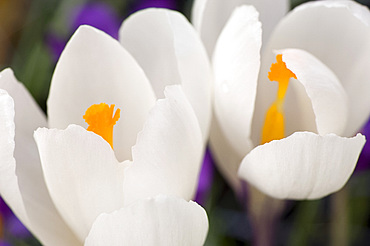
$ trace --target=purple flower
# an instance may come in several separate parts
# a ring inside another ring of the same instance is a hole
[[[2,199],[0,197],[0,246],[10,245],[1,237],[8,234],[16,238],[26,238],[30,236],[31,236],[31,234],[27,229],[19,220],[13,213]]]
[[[89,4],[86,4],[76,8],[72,14],[71,30],[70,28],[71,33],[74,33],[80,25],[84,25],[84,24],[92,26],[105,32],[114,38],[118,39],[118,32],[120,25],[122,21],[118,16],[116,12],[110,6],[103,3],[93,3]]]
[[[66,23],[68,26],[68,30],[69,36],[65,37],[61,37],[55,33],[48,33],[46,37],[46,42],[48,46],[55,63],[57,61],[65,46],[67,41],[70,37],[77,29],[81,25],[89,25],[97,28],[105,32],[113,37],[117,39],[118,35],[119,28],[122,21],[118,16],[114,9],[108,5],[100,2],[95,3],[91,3],[79,6],[75,8],[72,12],[69,17],[70,23]]]
[[[9,208],[1,198],[0,196],[0,215],[4,218],[6,218],[11,215],[12,212],[11,211]]]
[[[138,10],[151,7],[164,8],[173,9],[177,9],[177,7],[176,0],[144,0],[140,1],[136,1],[132,9],[132,12],[138,11]]]
[[[198,188],[195,200],[195,201],[203,206],[207,198],[207,195],[211,187],[213,179],[214,173],[214,166],[211,152],[208,147],[207,149],[203,160],[203,164],[201,169],[199,181]]]
[[[364,147],[361,153],[356,167],[356,171],[361,171],[370,169],[370,127],[370,119],[363,128],[361,132],[361,133],[365,135],[368,141],[366,142]]]
[[[52,33],[48,33],[46,37],[46,42],[53,60],[55,63],[58,60],[64,48],[66,43],[65,40],[57,36],[56,34]]]

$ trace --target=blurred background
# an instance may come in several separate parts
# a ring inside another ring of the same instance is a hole
[[[140,9],[150,7],[164,7],[180,11],[189,18],[193,0],[114,0],[98,1],[76,0],[0,0],[0,70],[11,67],[19,81],[22,81],[42,108],[46,110],[46,101],[52,74],[59,56],[68,40],[80,24],[88,24],[96,27],[117,38],[120,25],[127,16]],[[355,172],[346,186],[347,198],[338,202],[343,206],[337,210],[331,205],[333,200],[332,196],[316,201],[289,202],[277,227],[276,245],[330,245],[330,238],[339,231],[334,229],[337,223],[343,225],[350,245],[370,245],[370,144],[366,144]],[[242,204],[237,200],[232,191],[215,168],[212,159],[211,153],[207,152],[205,159],[200,182],[200,186],[196,199],[207,211],[209,217],[210,227],[206,245],[250,245],[252,241],[251,226]],[[40,245],[36,239],[25,229],[0,198],[0,246],[11,245]],[[363,132],[370,140],[370,123],[364,127]],[[291,7],[307,1],[292,0]],[[357,1],[369,6],[370,1]]]

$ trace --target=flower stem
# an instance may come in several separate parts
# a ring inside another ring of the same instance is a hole
[[[348,189],[346,186],[342,190],[332,195],[331,200],[331,217],[330,240],[330,245],[334,246],[342,246],[349,245],[348,226],[348,209],[347,205]]]
[[[276,240],[275,235],[276,230],[278,222],[282,212],[285,207],[285,201],[272,198],[264,194],[255,188],[249,185],[248,190],[248,200],[247,204],[248,214],[250,218],[253,230],[253,246],[266,246],[275,245]]]

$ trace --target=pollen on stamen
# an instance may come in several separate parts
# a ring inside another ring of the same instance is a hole
[[[110,106],[104,103],[96,104],[91,106],[87,109],[83,118],[88,125],[87,131],[91,131],[99,135],[105,139],[111,146],[113,149],[113,127],[116,123],[120,117],[120,110],[118,107],[114,115],[113,115],[115,104],[110,105]]]
[[[282,59],[282,54],[278,54],[276,57],[277,62],[272,64],[270,70],[270,71],[268,74],[268,78],[272,81],[276,81],[281,82],[279,81],[290,80],[288,79],[293,78],[297,79],[296,75],[290,70],[287,68],[286,64]]]
[[[285,63],[282,59],[282,55],[280,54],[276,56],[277,62],[272,64],[269,72],[268,77],[271,81],[275,81],[279,82],[277,95],[276,99],[269,108],[266,113],[264,125],[262,129],[261,144],[269,142],[273,140],[277,140],[285,137],[285,125],[284,121],[283,107],[284,101],[290,78],[294,78],[297,79],[296,75],[292,71],[288,69]]]
[[[290,70],[287,68],[286,64],[282,59],[282,54],[278,54],[276,57],[277,62],[272,64],[270,70],[269,74],[268,72],[268,77],[270,81],[277,81],[279,84],[278,94],[277,95],[278,99],[282,99],[286,96],[285,95],[289,82],[289,78],[293,78],[297,79],[296,75]]]

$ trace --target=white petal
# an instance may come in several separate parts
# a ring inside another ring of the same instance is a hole
[[[92,224],[98,215],[104,212],[111,212],[123,206],[123,196],[122,192],[123,172],[124,165],[119,163],[115,157],[113,151],[108,143],[102,138],[94,133],[87,131],[79,126],[71,125],[65,130],[39,128],[35,133],[35,139],[39,149],[42,165],[47,186],[54,203],[65,220],[76,233],[82,242],[87,236]]]
[[[6,91],[0,89],[0,136],[1,134],[0,143],[0,154],[1,160],[0,173],[1,177],[0,182],[0,192],[1,196],[7,203],[12,209],[15,213],[22,221],[22,222],[28,226],[30,225],[29,221],[19,189],[18,184],[18,180],[15,174],[15,160],[13,156],[15,145],[14,139],[15,133],[14,114],[14,102],[13,100]]]
[[[7,182],[1,185],[1,194],[15,213],[21,220],[35,235],[43,244],[50,245],[74,245],[78,244],[78,240],[65,223],[58,213],[53,203],[47,190],[42,171],[36,145],[32,136],[34,131],[37,127],[46,125],[46,121],[45,116],[31,96],[22,84],[17,81],[11,69],[6,69],[0,73],[0,88],[5,88],[14,99],[14,107],[8,104],[8,110],[12,111],[12,117],[8,116],[0,121],[8,127],[14,116],[14,108],[15,105],[15,146],[14,155],[17,161],[9,159],[1,158],[5,162],[1,162],[1,179]],[[13,133],[1,134],[1,139],[7,142],[7,147],[1,150],[10,151],[10,146],[14,145],[14,122],[12,128]],[[6,153],[9,155],[13,158],[13,151]]]
[[[182,84],[185,93],[189,101],[193,107],[198,118],[201,128],[204,140],[207,140],[211,113],[211,82],[212,76],[209,61],[206,52],[198,35],[186,18],[178,12],[164,9],[148,9],[138,12],[129,17],[122,25],[120,32],[120,39],[121,43],[135,58],[144,70],[150,81],[158,98],[163,98],[165,85]]]
[[[142,70],[131,56],[118,42],[103,32],[88,26],[83,26],[78,29],[69,42],[61,56],[53,76],[48,103],[49,126],[53,128],[65,129],[70,124],[76,124],[87,127],[82,117],[90,105],[102,103],[113,104],[122,110],[120,119],[114,129],[114,146],[116,155],[119,160],[131,159],[131,148],[135,143],[137,134],[142,128],[149,111],[155,103],[155,97],[150,85]]]
[[[164,246],[191,245],[195,246],[204,244],[208,230],[208,221],[206,211],[200,206],[193,201],[188,202],[178,198],[163,196],[157,196],[157,197],[140,201],[110,214],[102,214],[95,222],[90,233],[85,242],[85,246],[113,245],[111,246],[126,245],[141,245],[145,246],[158,245]]]
[[[258,74],[260,65],[261,31],[261,24],[258,20],[258,13],[253,6],[243,6],[236,9],[221,34],[216,46],[213,60],[215,79],[215,96],[214,100],[215,108],[215,114],[222,129],[229,141],[240,156],[245,156],[252,148],[250,137],[252,116],[253,116]]]
[[[291,117],[286,119],[287,122],[301,122],[306,123],[314,120],[309,110],[305,111],[303,107],[296,107],[305,99],[309,101],[312,107],[316,117],[316,125],[317,131],[321,136],[330,133],[334,133],[337,135],[342,135],[347,123],[347,115],[348,99],[345,91],[337,78],[330,69],[310,54],[302,50],[294,49],[291,49],[278,52],[283,54],[283,60],[287,66],[297,77],[298,81],[292,81],[289,85],[293,86],[299,81],[303,86],[305,90],[300,90],[295,87],[296,101],[287,106],[292,108],[289,113]],[[292,132],[304,129],[298,129],[293,125],[289,125],[292,131],[288,131],[287,135],[290,135]],[[299,121],[295,120],[299,117]]]
[[[370,34],[370,14],[368,9],[352,1],[315,1],[303,5],[297,8],[285,17],[277,27],[271,38],[267,51],[272,49],[299,48],[308,51],[329,67],[338,77],[347,93],[349,100],[349,106],[348,124],[345,133],[346,136],[352,136],[364,124],[368,117],[370,112],[370,97],[367,95],[370,90],[370,70],[368,69],[370,65]]]
[[[190,200],[194,195],[197,185],[203,150],[202,140],[200,130],[195,115],[180,86],[170,86],[165,89],[166,99],[159,100],[151,112],[142,132],[139,134],[137,142],[133,149],[133,164],[125,170],[124,187],[124,200],[125,204],[129,204],[138,199],[152,197],[158,194],[172,195]]]
[[[237,174],[240,163],[244,156],[239,156],[239,155],[229,142],[222,130],[218,121],[214,116],[212,121],[210,133],[210,146],[212,153],[213,158],[214,156],[216,166],[226,180],[236,193],[240,193],[242,190],[242,185],[240,180]]]
[[[332,134],[321,136],[308,132],[297,132],[290,136],[281,140],[271,142],[257,147],[248,154],[242,162],[239,171],[239,176],[268,195],[280,199],[318,199],[341,189],[348,180],[354,169],[359,155],[366,140],[364,136],[360,134],[352,138],[343,138]]]
[[[229,0],[195,0],[193,5],[192,14],[192,22],[200,34],[206,46],[209,55],[211,56],[217,39],[220,33],[235,7],[242,5],[253,5],[261,15],[261,20],[263,24],[263,40],[268,40],[269,37],[276,24],[285,14],[288,10],[290,4],[288,0]]]
[[[22,138],[33,139],[32,135],[34,130],[41,126],[46,126],[47,123],[45,115],[30,94],[24,86],[24,85],[17,81],[12,70],[8,68],[4,70],[0,73],[0,88],[6,90],[9,94],[15,101],[15,110],[16,112],[15,121],[17,128],[17,133]],[[18,156],[16,156],[17,160],[18,162]]]

